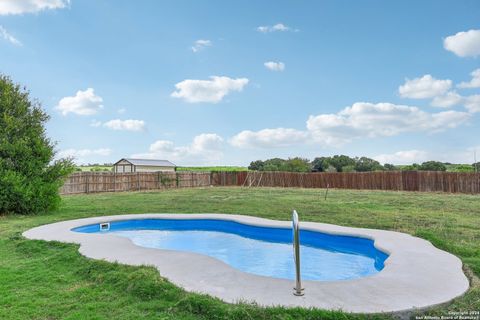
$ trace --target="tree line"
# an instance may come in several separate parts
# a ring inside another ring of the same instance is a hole
[[[453,165],[450,163],[444,163],[437,161],[427,161],[420,164],[415,163],[411,165],[400,166],[386,163],[382,165],[376,160],[366,157],[351,157],[344,155],[335,155],[330,157],[317,157],[311,161],[305,158],[297,157],[285,159],[278,158],[274,158],[263,161],[261,160],[252,161],[248,168],[249,170],[260,171],[278,171],[301,172],[358,172],[381,171],[412,170],[437,171],[447,171],[448,167],[456,166],[454,171],[463,172],[474,172],[476,166],[479,173],[480,163],[469,165]]]

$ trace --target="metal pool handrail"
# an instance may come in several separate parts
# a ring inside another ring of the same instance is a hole
[[[298,213],[293,209],[292,216],[293,239],[294,260],[295,264],[295,271],[296,275],[295,279],[296,281],[293,294],[297,296],[304,296],[304,290],[301,285],[300,262],[300,249],[299,226],[299,222]]]

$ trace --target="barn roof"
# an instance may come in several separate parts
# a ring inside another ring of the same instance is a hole
[[[129,162],[134,165],[152,166],[171,167],[176,167],[176,165],[171,162],[167,160],[149,159],[139,159],[127,158],[123,158],[118,161],[115,164],[123,160],[125,160]]]

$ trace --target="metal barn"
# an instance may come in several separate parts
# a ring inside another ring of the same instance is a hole
[[[167,160],[146,159],[142,159],[122,158],[113,165],[114,172],[119,173],[142,172],[156,172],[161,171],[172,172],[176,171],[176,165],[171,162]]]

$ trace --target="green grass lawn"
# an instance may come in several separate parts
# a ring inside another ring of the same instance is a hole
[[[323,222],[349,226],[387,229],[405,232],[431,240],[434,245],[457,255],[462,259],[473,282],[469,292],[452,303],[432,309],[427,313],[439,315],[458,310],[467,311],[480,310],[480,287],[477,277],[480,273],[480,196],[425,193],[331,190],[325,202],[323,189],[289,189],[199,188],[149,192],[65,196],[60,209],[49,214],[34,216],[16,216],[0,217],[0,319],[338,319],[389,318],[389,315],[366,316],[316,310],[273,308],[263,308],[247,304],[231,305],[207,296],[185,292],[166,280],[153,267],[134,267],[87,259],[79,254],[75,245],[52,242],[26,240],[20,235],[31,227],[62,220],[111,214],[165,212],[192,213],[230,213],[250,215],[273,219],[289,220],[293,208],[297,209],[302,220]]]

